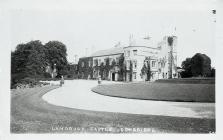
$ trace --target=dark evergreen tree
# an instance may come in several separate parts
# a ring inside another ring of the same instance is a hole
[[[207,77],[211,75],[211,59],[206,55],[204,54],[198,53],[194,55],[191,59],[191,69],[193,76],[200,76]]]

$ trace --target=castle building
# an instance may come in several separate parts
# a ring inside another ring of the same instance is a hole
[[[177,73],[177,36],[165,36],[161,41],[156,44],[158,45],[153,47],[149,46],[143,46],[131,45],[123,47],[115,47],[110,49],[98,51],[87,57],[83,57],[79,59],[78,66],[78,77],[82,79],[96,79],[100,76],[103,80],[122,81],[153,81],[158,79],[162,79],[177,78],[178,74]]]

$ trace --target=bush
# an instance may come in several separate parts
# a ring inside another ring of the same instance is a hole
[[[27,78],[22,79],[20,83],[20,84],[24,85],[28,85],[29,87],[33,87],[38,84],[38,81],[32,78],[27,77]]]
[[[44,78],[51,78],[51,74],[49,73],[44,73]]]

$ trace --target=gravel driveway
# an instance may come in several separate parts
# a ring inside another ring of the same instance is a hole
[[[157,101],[141,100],[112,97],[100,95],[91,91],[91,88],[97,86],[97,81],[89,80],[74,80],[72,81],[65,81],[65,85],[62,87],[51,91],[43,96],[43,99],[52,104],[66,107],[86,110],[97,111],[113,112],[124,113],[134,114],[155,115],[169,116],[178,117],[202,118],[215,119],[215,103],[206,103],[184,102],[179,102]],[[103,81],[103,84],[110,84],[114,83],[119,84],[121,83],[116,82]]]

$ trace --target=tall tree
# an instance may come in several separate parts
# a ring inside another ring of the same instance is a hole
[[[58,41],[49,41],[49,42],[45,44],[45,47],[47,51],[46,52],[46,56],[49,62],[49,66],[50,65],[52,69],[55,63],[56,65],[56,67],[58,71],[58,75],[61,76],[61,75],[65,75],[67,74],[67,70],[68,62],[66,57],[67,55],[67,51],[66,46],[62,43]]]
[[[37,80],[39,80],[35,78],[42,78],[46,77],[46,72],[47,66],[50,66],[49,69],[53,69],[55,64],[58,71],[59,75],[64,75],[68,73],[68,63],[66,58],[67,54],[66,51],[66,46],[62,43],[58,41],[51,41],[47,43],[44,46],[39,40],[35,40],[24,44],[18,44],[15,50],[11,52],[11,86],[15,85],[17,83],[21,83],[26,80],[23,79]]]
[[[47,61],[45,55],[45,50],[42,44],[39,40],[34,40],[36,41],[31,41],[25,44],[18,44],[14,52],[11,52],[11,84],[13,85],[19,82],[21,82],[21,80],[27,77],[32,78],[36,78],[41,77],[44,73],[45,68]]]
[[[211,60],[207,55],[199,53],[196,53],[192,58],[188,58],[184,61],[182,63],[182,67],[184,70],[181,74],[182,78],[190,77],[194,76],[195,77],[201,76],[206,77],[211,76]]]
[[[211,72],[211,60],[207,55],[199,53],[196,53],[191,59],[191,68],[193,76],[203,76],[205,77],[210,76]]]

